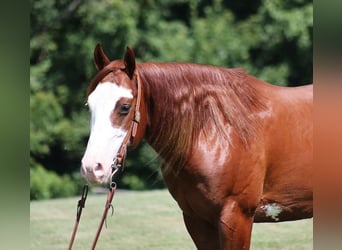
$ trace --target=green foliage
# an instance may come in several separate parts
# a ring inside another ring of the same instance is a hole
[[[161,175],[160,167],[160,159],[156,153],[146,142],[142,142],[135,150],[128,153],[129,157],[127,157],[126,163],[125,170],[117,176],[116,181],[120,188],[138,190],[153,189],[157,189],[165,187],[164,182]]]
[[[77,194],[77,187],[70,177],[66,175],[62,176],[58,176],[55,172],[45,170],[40,164],[30,168],[30,200],[36,200],[53,198],[73,196]]]
[[[271,83],[293,86],[312,82],[312,53],[313,3],[308,0],[298,0],[282,1],[278,0],[252,1],[165,0],[127,1],[123,0],[77,1],[37,0],[31,2],[30,65],[31,97],[30,110],[31,148],[30,153],[32,162],[36,162],[45,168],[61,175],[79,172],[80,160],[85,149],[89,132],[89,113],[84,105],[86,89],[95,72],[93,61],[93,50],[97,42],[101,42],[111,59],[121,58],[126,45],[132,46],[136,53],[138,61],[184,61],[228,67],[243,67],[251,74]],[[164,186],[158,165],[159,161],[153,150],[144,143],[129,155],[125,172],[118,181],[121,187],[136,189],[159,188]],[[34,174],[38,174],[40,168],[33,168]]]

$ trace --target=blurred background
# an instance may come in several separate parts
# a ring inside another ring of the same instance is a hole
[[[313,2],[306,0],[247,0],[243,1],[203,0],[70,0],[31,0],[30,26],[30,199],[35,200],[78,195],[84,182],[79,173],[80,161],[86,147],[89,134],[90,114],[86,105],[85,92],[90,81],[96,73],[93,61],[93,49],[99,41],[110,59],[121,59],[128,44],[135,50],[137,61],[179,61],[214,65],[226,67],[241,67],[246,69],[250,74],[270,83],[285,86],[294,86],[312,83],[313,73],[312,49],[313,25]],[[142,143],[136,150],[129,152],[125,171],[118,178],[118,187],[135,190],[158,189],[165,187],[159,169],[159,158],[146,143]]]

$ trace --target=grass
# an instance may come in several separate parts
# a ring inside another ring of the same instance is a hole
[[[166,190],[140,192],[126,191],[118,191],[113,199],[114,211],[113,217],[108,217],[107,222],[108,227],[103,229],[97,245],[97,249],[109,249],[124,250],[147,249],[162,250],[173,249],[177,250],[196,249],[184,226],[180,209]],[[30,249],[46,249],[50,250],[57,249],[67,249],[75,219],[77,201],[79,197],[73,198],[40,201],[32,201],[30,205]],[[251,249],[255,250],[264,249],[312,249],[312,219],[299,221],[273,224],[254,224]],[[74,244],[73,249],[90,249],[104,208],[106,196],[89,194],[85,206]]]

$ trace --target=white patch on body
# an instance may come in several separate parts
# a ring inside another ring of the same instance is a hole
[[[276,221],[280,220],[279,219],[278,217],[281,212],[282,212],[282,208],[276,204],[274,203],[270,204],[267,204],[260,207],[265,211],[265,215],[268,217],[270,217]]]
[[[273,111],[272,106],[270,102],[267,102],[266,104],[266,108],[262,111],[255,113],[253,113],[249,116],[253,117],[257,117],[263,119],[271,118],[273,114]]]
[[[268,118],[272,116],[272,110],[268,110],[260,112],[257,114],[260,118],[264,119],[267,118]]]
[[[263,119],[272,117],[273,113],[272,105],[271,105],[269,101],[267,104],[266,102],[267,107],[266,109],[256,114],[259,116],[259,117]]]
[[[117,102],[123,97],[128,98],[133,98],[131,90],[117,85],[116,83],[106,82],[98,85],[88,98],[88,103],[91,113],[91,130],[86,151],[82,159],[82,174],[89,180],[103,183],[108,181],[111,173],[111,165],[115,156],[118,152],[123,141],[127,133],[128,132],[119,127],[114,127],[110,119]],[[102,168],[97,168],[98,164],[101,164]]]

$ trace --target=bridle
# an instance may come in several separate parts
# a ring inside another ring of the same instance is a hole
[[[137,76],[137,96],[135,105],[134,114],[132,121],[131,120],[131,125],[116,156],[113,160],[112,166],[112,175],[111,180],[112,184],[114,182],[113,178],[115,174],[120,168],[124,168],[125,160],[127,152],[127,147],[132,144],[134,140],[137,133],[138,125],[140,121],[141,115],[140,115],[141,93],[141,83],[138,73]],[[100,70],[99,74],[101,74],[102,75]],[[107,65],[108,66],[111,64]]]
[[[93,242],[91,250],[95,249],[96,245],[108,213],[109,209],[114,207],[111,205],[116,189],[116,183],[114,180],[115,175],[120,169],[124,170],[126,156],[127,152],[127,147],[132,144],[134,140],[137,133],[138,127],[140,120],[141,89],[141,83],[138,73],[137,75],[137,96],[134,111],[134,115],[129,129],[123,141],[117,154],[114,158],[111,166],[112,170],[110,182],[104,211]],[[74,227],[68,249],[71,250],[76,234],[82,211],[85,206],[85,203],[88,191],[88,185],[84,185],[82,193],[81,198],[78,202],[77,209],[76,219]],[[111,62],[98,72],[91,82],[91,86],[93,86],[110,73],[115,71],[114,62]]]

